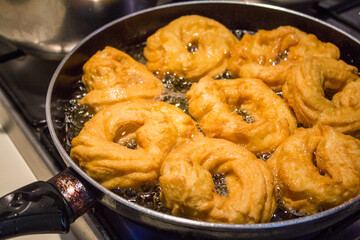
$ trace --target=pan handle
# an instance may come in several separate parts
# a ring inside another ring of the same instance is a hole
[[[0,239],[18,236],[27,234],[44,233],[65,233],[69,231],[70,225],[78,217],[87,211],[96,201],[95,195],[91,191],[89,186],[84,185],[74,173],[69,167],[46,182],[40,181],[32,183],[8,194],[0,198]]]

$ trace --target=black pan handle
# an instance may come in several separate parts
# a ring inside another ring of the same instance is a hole
[[[26,234],[30,234],[46,232],[62,233],[68,231],[70,225],[69,210],[67,207],[65,202],[56,188],[49,183],[38,181],[23,187],[5,196],[0,199],[0,238],[6,238]]]
[[[18,236],[27,234],[44,233],[65,233],[69,231],[70,225],[78,217],[87,211],[96,201],[95,195],[91,191],[89,186],[86,186],[86,181],[81,181],[73,172],[69,167],[46,182],[40,181],[32,183],[8,194],[0,198],[0,239]]]

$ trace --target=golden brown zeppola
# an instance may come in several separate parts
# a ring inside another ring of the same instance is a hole
[[[162,102],[140,101],[130,101],[116,104],[102,110],[95,114],[93,118],[86,122],[84,127],[78,136],[72,140],[72,148],[70,154],[71,158],[77,162],[85,171],[89,175],[108,189],[119,188],[139,187],[144,182],[152,181],[157,178],[161,164],[164,158],[173,147],[180,142],[201,134],[197,128],[196,123],[180,109],[172,105]],[[130,149],[123,145],[130,141],[136,141],[136,149]]]
[[[264,161],[256,158],[254,154],[242,147],[225,140],[200,137],[179,146],[168,155],[162,166],[160,180],[163,200],[168,208],[172,209],[172,214],[198,220],[213,222],[245,224],[254,223],[269,222],[276,208],[273,177],[269,168]],[[225,174],[225,179],[228,192],[228,197],[221,196],[215,191],[212,174],[221,173]]]
[[[314,126],[316,127],[305,129],[301,128],[293,135],[288,138],[284,143],[279,146],[267,162],[273,171],[278,191],[280,202],[287,208],[298,214],[313,214],[325,210],[343,203],[360,194],[360,140],[348,135],[345,135],[328,126]]]
[[[305,56],[309,56],[328,57],[336,59],[340,58],[340,51],[336,46],[330,43],[321,42],[315,35],[306,33],[296,28],[289,26],[281,26],[273,30],[259,30],[253,35],[246,33],[238,43],[231,49],[231,58],[229,62],[229,69],[232,75],[236,77],[245,77],[258,78],[262,80],[269,86],[276,91],[280,91],[283,84],[285,82],[290,69],[300,60]]]
[[[292,71],[283,87],[283,95],[287,102],[293,109],[299,122],[307,126],[312,126],[317,124],[328,125],[344,133],[355,135],[359,134],[360,128],[360,79],[357,74],[358,70],[353,66],[349,65],[342,61],[329,58],[308,58],[297,65]],[[331,99],[326,98],[325,91],[335,93]]]
[[[191,89],[186,93],[189,100],[189,113],[198,121],[201,129],[207,137],[222,138],[243,146],[252,152],[257,153],[266,153],[271,152],[296,129],[296,120],[289,108],[281,98],[277,95],[265,84],[261,80],[246,78],[230,80],[215,80],[209,77],[204,77],[197,83],[192,85]],[[236,111],[245,111],[255,122],[248,123]]]
[[[161,81],[155,77],[152,73],[148,71],[144,65],[136,61],[127,54],[112,47],[107,46],[104,50],[98,52],[91,57],[85,64],[83,68],[84,72],[82,80],[87,89],[88,92],[83,99],[78,102],[91,106],[96,111],[98,111],[106,106],[119,102],[135,99],[153,99],[158,96],[164,91],[164,87]]]
[[[147,39],[147,43],[144,52],[147,61],[146,65],[149,70],[153,72],[157,72],[161,77],[168,73],[175,74],[180,77],[183,77],[189,80],[196,81],[206,75],[214,76],[222,74],[228,67],[228,60],[230,56],[230,49],[234,44],[238,42],[237,38],[222,24],[212,19],[196,15],[190,15],[181,17],[173,21],[164,27],[159,29],[151,36]]]

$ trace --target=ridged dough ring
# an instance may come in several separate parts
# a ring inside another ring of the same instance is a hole
[[[354,138],[340,133],[328,126],[317,126],[307,129],[300,129],[277,148],[267,162],[273,171],[281,204],[296,214],[313,214],[333,207],[343,203],[360,194],[360,140]]]
[[[99,111],[105,107],[118,102],[127,101],[135,99],[146,99],[151,100],[160,95],[164,90],[163,83],[147,70],[145,66],[135,60],[127,54],[115,48],[107,46],[104,50],[99,51],[95,54],[84,64],[83,69],[84,73],[82,77],[82,80],[89,92],[79,101],[79,103],[91,106],[95,111]]]
[[[168,73],[175,74],[180,77],[195,81],[206,75],[216,76],[225,72],[228,67],[228,60],[230,56],[230,49],[234,44],[238,42],[237,38],[222,24],[212,19],[196,15],[191,15],[177,18],[166,26],[158,30],[147,39],[147,43],[144,52],[147,61],[146,65],[149,70],[153,72],[157,72],[161,77]]]
[[[86,122],[84,127],[78,136],[72,140],[72,148],[69,156],[74,160],[78,162],[79,166],[85,170],[87,174],[108,189],[119,188],[136,188],[145,182],[149,182],[157,178],[161,164],[167,154],[174,146],[180,142],[201,134],[198,129],[195,121],[181,110],[175,106],[162,102],[140,101],[132,101],[130,102],[118,103],[102,110],[95,114],[93,118]],[[121,145],[131,140],[135,140],[137,145],[137,149],[131,149]]]
[[[282,99],[278,96],[265,84],[260,80],[256,79],[242,78],[231,80],[215,80],[210,77],[204,77],[197,83],[193,84],[191,88],[186,95],[189,100],[189,113],[198,121],[201,128],[207,137],[218,138],[222,138],[243,146],[252,152],[261,154],[271,152],[286,138],[296,129],[296,120],[289,108]],[[248,124],[235,110],[242,110],[247,112],[256,121]]]
[[[269,86],[276,91],[280,91],[283,84],[286,80],[289,70],[300,60],[305,56],[331,57],[337,60],[340,56],[340,51],[336,46],[330,43],[325,43],[319,40],[315,35],[306,33],[294,27],[288,26],[281,26],[273,30],[260,30],[253,35],[245,34],[237,44],[231,50],[231,57],[229,63],[229,69],[231,74],[236,77],[245,77],[258,78],[262,80]]]
[[[276,207],[273,177],[271,171],[264,161],[256,158],[254,154],[242,147],[228,141],[221,139],[213,139],[204,137],[200,137],[179,146],[169,153],[161,168],[161,175],[159,179],[162,190],[162,199],[168,208],[172,209],[172,214],[198,220],[212,222],[243,224],[269,222],[271,219]],[[228,197],[223,197],[216,193],[212,175],[212,174],[224,173],[228,193]]]
[[[319,124],[331,126],[341,132],[357,136],[360,132],[360,79],[357,75],[358,71],[356,67],[349,65],[342,61],[329,58],[306,58],[303,62],[298,64],[292,71],[283,87],[283,96],[288,103],[293,109],[299,122],[307,126],[312,126]],[[326,89],[335,92],[332,98],[328,99],[325,95]]]

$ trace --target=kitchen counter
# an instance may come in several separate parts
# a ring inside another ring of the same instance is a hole
[[[37,180],[36,178],[14,145],[11,140],[0,125],[0,156],[2,156],[0,159],[0,196],[3,196],[21,187],[33,182]],[[37,235],[32,235],[16,237],[11,239],[22,240],[51,240],[72,239],[71,234],[62,235],[56,234],[35,234]]]

